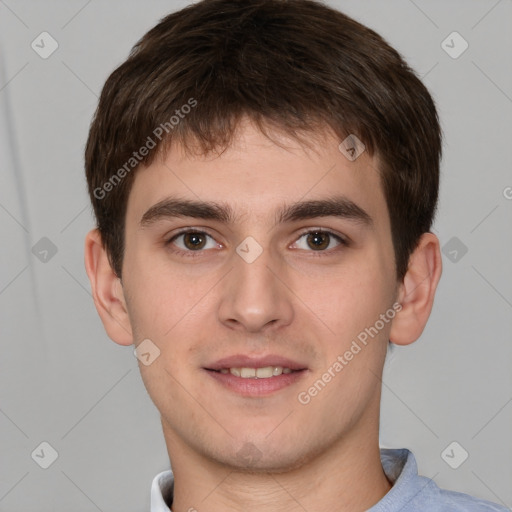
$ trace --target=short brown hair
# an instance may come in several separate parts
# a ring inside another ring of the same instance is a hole
[[[300,133],[313,132],[322,126],[332,130],[341,141],[353,133],[364,143],[370,156],[378,155],[382,184],[390,216],[397,277],[401,282],[407,270],[409,258],[421,235],[430,230],[437,206],[442,136],[434,101],[426,88],[396,50],[390,47],[380,35],[342,13],[313,0],[203,0],[165,17],[134,46],[127,60],[112,73],[105,83],[90,130],[85,152],[85,165],[89,192],[102,240],[114,272],[121,278],[126,210],[130,190],[137,166],[150,164],[157,153],[164,154],[173,140],[184,145],[194,139],[204,153],[228,146],[241,119],[248,116],[265,134],[265,126],[273,125],[298,138]],[[137,152],[145,146],[152,150]]]

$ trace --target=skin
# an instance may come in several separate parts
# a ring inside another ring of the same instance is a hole
[[[425,232],[410,259],[409,271],[401,283],[396,278],[389,216],[378,173],[378,162],[365,152],[352,163],[338,149],[339,140],[326,132],[316,138],[309,149],[278,131],[273,133],[274,144],[248,121],[241,124],[230,147],[219,155],[190,155],[175,145],[164,158],[137,172],[127,207],[125,250],[121,283],[110,267],[97,230],[90,230],[85,241],[85,261],[95,303],[109,338],[124,346],[150,338],[161,353],[148,367],[139,362],[142,379],[161,416],[163,431],[175,478],[173,512],[254,510],[363,511],[377,503],[392,488],[381,467],[378,439],[381,380],[388,340],[404,346],[419,338],[430,314],[441,271],[440,243],[434,234]],[[209,363],[234,354],[262,355],[277,354],[305,363],[307,370],[298,382],[267,397],[244,397],[224,388],[202,368]],[[345,195],[372,216],[372,226],[333,216],[275,224],[275,211],[284,204],[331,197],[334,190]],[[168,196],[228,203],[240,217],[232,224],[193,218],[164,218],[142,229],[139,223],[145,211]],[[396,302],[403,309],[306,405],[296,399],[326,372],[365,327],[371,326]],[[206,246],[192,258],[171,251],[187,250],[183,236],[166,246],[165,242],[181,228],[193,227],[207,232]],[[349,238],[348,247],[327,236],[328,249],[318,250],[303,233],[318,227]],[[253,263],[247,263],[235,250],[248,235],[254,238],[264,251]]]

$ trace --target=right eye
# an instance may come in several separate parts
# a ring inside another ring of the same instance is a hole
[[[178,233],[173,235],[170,239],[165,242],[165,245],[170,247],[172,252],[186,256],[197,256],[194,254],[189,254],[196,252],[200,253],[204,249],[212,249],[216,248],[220,245],[206,232],[188,228],[183,230]],[[208,238],[211,239],[210,245],[208,247]],[[172,248],[173,245],[179,248],[178,250]]]

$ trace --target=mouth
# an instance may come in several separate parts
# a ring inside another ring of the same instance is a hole
[[[290,374],[290,373],[303,371],[305,369],[293,370],[291,368],[279,366],[267,366],[258,368],[246,367],[241,367],[221,368],[220,370],[206,369],[208,370],[220,373],[225,375],[229,374],[245,379],[264,379],[276,377],[285,374]]]
[[[308,372],[308,368],[303,364],[284,358],[276,356],[268,356],[256,359],[246,356],[233,356],[218,361],[202,369],[218,383],[225,388],[245,397],[260,397],[267,396],[292,385],[303,379]]]

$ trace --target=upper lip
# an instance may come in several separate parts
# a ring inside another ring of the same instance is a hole
[[[269,354],[263,357],[253,357],[246,355],[239,354],[220,359],[215,362],[208,365],[204,368],[212,370],[218,370],[230,368],[239,368],[243,367],[250,368],[261,368],[271,366],[277,366],[294,370],[300,370],[308,368],[304,364],[281,356]]]

